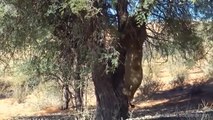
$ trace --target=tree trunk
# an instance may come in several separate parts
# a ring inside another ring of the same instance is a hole
[[[123,33],[124,34],[124,38],[123,43],[124,41],[124,47],[126,48],[125,67],[124,85],[124,89],[123,90],[124,94],[128,96],[128,100],[130,105],[133,107],[135,106],[130,102],[133,100],[134,96],[135,93],[141,84],[143,77],[142,61],[143,55],[143,44],[147,36],[145,24],[144,22],[143,25],[140,26],[138,25],[136,19],[135,21],[135,17],[129,17],[125,29]]]
[[[81,68],[79,67],[81,66],[80,61],[80,57],[81,53],[80,50],[76,49],[78,48],[73,48],[72,51],[74,57],[73,61],[73,65],[72,67],[74,71],[73,80],[74,78],[73,84],[74,100],[73,100],[75,104],[74,106],[75,110],[81,112],[79,111],[83,111],[83,87],[84,82],[80,75],[81,74],[80,71]]]
[[[93,71],[92,75],[95,88],[96,97],[97,99],[97,103],[96,120],[123,120],[128,118],[128,99],[126,95],[125,96],[123,92],[124,84],[124,77],[125,69],[124,65],[125,59],[125,54],[126,54],[125,50],[120,43],[122,42],[120,41],[116,41],[118,42],[118,46],[116,46],[117,51],[120,53],[118,60],[119,63],[117,67],[114,72],[111,71],[107,73],[106,70],[107,66],[111,66],[111,61],[103,61],[105,60],[100,61],[99,57],[98,50],[93,50],[96,52],[94,52],[96,60],[93,65]],[[102,50],[106,49],[102,47],[101,50]]]
[[[140,27],[138,27],[134,18],[129,20],[128,16],[127,7],[128,3],[127,0],[118,0],[117,8],[118,18],[118,31],[120,34],[119,38],[121,38],[116,42],[118,43],[116,47],[117,51],[120,53],[119,58],[119,64],[116,70],[112,73],[106,73],[106,66],[110,66],[110,62],[108,63],[98,60],[94,63],[93,68],[93,79],[97,101],[97,109],[96,120],[118,120],[127,119],[128,117],[128,96],[123,92],[125,85],[124,77],[125,73],[125,62],[126,54],[129,50],[133,50],[130,47],[133,41],[134,45],[138,48],[134,48],[138,52],[133,52],[135,53],[139,53],[138,57],[139,55],[140,57],[136,60],[138,61],[142,60],[142,45],[144,41],[146,38],[146,29],[145,24]],[[142,67],[140,70],[141,76],[142,76]],[[141,64],[138,64],[138,66],[141,67]],[[138,83],[137,86],[135,87],[138,87]],[[96,24],[98,23],[97,21]]]
[[[119,120],[128,118],[128,104],[127,97],[123,94],[122,89],[122,82],[118,77],[122,77],[122,74],[121,76],[117,74],[117,76],[115,74],[113,75],[109,73],[107,74],[105,71],[105,67],[106,67],[104,63],[99,63],[94,65],[93,74],[93,79],[95,87],[95,91],[97,100],[97,107],[96,120]],[[119,68],[115,71],[117,71],[118,74],[119,72]],[[119,79],[114,79],[114,78],[118,78]]]
[[[66,84],[62,86],[62,93],[63,91],[62,95],[63,93],[62,100],[63,98],[63,103],[62,110],[65,110],[69,108],[69,103],[71,99],[72,94],[71,93],[69,89],[69,85]]]
[[[75,89],[74,87],[75,97],[74,95],[75,103],[75,109],[78,111],[83,111],[83,81],[81,81],[80,74],[81,73],[76,73],[75,77],[73,78],[75,78],[74,85]]]

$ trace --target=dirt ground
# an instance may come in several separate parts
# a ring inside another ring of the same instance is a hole
[[[213,111],[213,78],[206,78],[204,72],[200,69],[196,67],[193,68],[189,70],[188,78],[183,86],[173,88],[167,84],[164,85],[163,89],[151,95],[150,95],[148,99],[141,98],[140,91],[137,91],[139,95],[135,97],[135,102],[136,106],[137,107],[132,110],[133,114],[133,117],[137,117],[149,115],[170,114],[186,114],[187,112],[191,113],[197,111]],[[171,80],[171,76],[168,75],[168,71],[164,69],[161,73],[160,78],[161,76],[162,83],[166,81],[168,84],[169,82],[167,81]]]
[[[156,93],[151,96],[148,100],[142,101],[138,99],[135,103],[136,103],[136,107],[133,111],[133,116],[136,117],[148,115],[167,114],[180,114],[188,112],[199,111],[212,111],[213,109],[213,80],[210,80],[205,83],[201,85],[193,86],[188,85],[183,88],[175,88],[170,90],[162,91]]]
[[[207,80],[201,84],[194,85],[192,84],[197,83],[203,79],[202,71],[195,69],[190,72],[190,79],[187,84],[183,87],[179,87],[171,89],[164,89],[151,95],[148,99],[143,99],[139,94],[135,98],[135,103],[136,107],[133,109],[131,109],[133,119],[135,117],[151,115],[166,114],[180,114],[188,112],[198,111],[213,110],[213,79]],[[15,99],[11,98],[4,98],[3,95],[0,99],[0,120],[9,119],[13,118],[15,116],[27,116],[19,119],[30,119],[34,118],[39,119],[62,119],[67,120],[73,117],[69,115],[75,113],[72,111],[60,111],[58,107],[54,106],[50,106],[45,108],[41,110],[35,110],[31,108],[29,104],[25,103],[18,104]],[[93,94],[93,98],[88,96],[90,98],[88,104],[94,107],[95,102],[95,98]],[[162,75],[163,80],[170,77]]]

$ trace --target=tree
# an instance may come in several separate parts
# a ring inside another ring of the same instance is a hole
[[[128,118],[128,105],[130,104],[136,90],[140,84],[142,79],[142,66],[141,62],[144,50],[156,50],[164,56],[172,55],[178,52],[187,59],[197,55],[196,51],[202,49],[202,38],[196,34],[195,13],[195,7],[198,13],[206,14],[203,7],[199,8],[193,4],[201,2],[200,1],[176,0],[132,0],[130,1],[124,0],[62,0],[58,1],[40,0],[1,0],[0,3],[2,7],[0,11],[1,21],[0,33],[1,41],[1,53],[11,53],[22,52],[29,49],[37,52],[32,56],[46,65],[43,70],[39,67],[38,72],[40,75],[51,76],[62,82],[62,86],[66,86],[69,82],[74,81],[74,86],[80,86],[79,84],[81,71],[89,67],[92,74],[97,100],[97,111],[96,120],[116,120]],[[81,95],[82,97],[81,89],[75,87],[76,95],[80,103],[76,103],[82,105]],[[155,23],[161,27],[158,31],[149,26]],[[212,9],[208,9],[210,14]]]
[[[79,82],[80,77],[85,73],[79,72],[86,66],[86,62],[82,63],[86,53],[85,43],[76,40],[84,38],[78,34],[83,29],[78,28],[81,22],[77,21],[81,19],[76,17],[73,15],[72,19],[77,18],[73,24],[67,26],[70,22],[66,13],[62,14],[65,10],[59,12],[55,11],[61,9],[62,3],[46,1],[12,1],[1,1],[2,8],[1,35],[2,44],[1,48],[3,57],[8,56],[8,53],[10,53],[10,57],[14,57],[14,54],[23,53],[27,54],[32,63],[31,66],[37,73],[37,77],[41,76],[47,79],[54,79],[58,81],[63,90],[64,100],[64,104],[62,109],[67,109],[69,100],[71,96],[74,96],[76,103],[77,108],[82,109],[83,105],[82,100],[83,81]],[[73,84],[72,90],[73,94],[70,96],[70,85]],[[82,50],[76,48],[75,45],[81,45]],[[66,29],[71,29],[75,30],[72,33]],[[77,34],[77,36],[73,35],[73,34]],[[73,39],[72,36],[75,36]],[[56,14],[52,14],[55,12]]]

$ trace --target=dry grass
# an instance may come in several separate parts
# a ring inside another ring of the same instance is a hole
[[[6,77],[5,76],[4,81],[8,81],[12,83],[10,85],[10,89],[16,90],[14,96],[11,97],[13,98],[8,98],[0,99],[0,120],[3,119],[8,119],[13,117],[22,116],[40,116],[52,114],[57,113],[61,113],[66,112],[60,110],[62,103],[60,87],[58,85],[55,81],[43,82],[38,85],[33,91],[27,94],[24,94],[19,92],[21,88],[21,84],[18,84],[16,80],[13,84],[13,77]],[[96,97],[95,97],[93,84],[94,83],[90,82],[89,83],[86,94],[87,94],[86,101],[86,105],[87,105],[85,109],[94,108],[94,107],[96,103]],[[85,111],[84,113],[78,113],[72,112],[73,114],[75,113],[76,115],[81,114],[82,117],[86,117],[91,116],[88,114],[90,113]],[[19,98],[18,95],[22,95]],[[21,102],[18,100],[22,100]]]
[[[27,86],[24,92],[20,92],[22,83],[30,77],[23,74],[19,74],[18,76],[6,75],[0,80],[11,85],[6,89],[11,89],[15,90],[13,98],[5,99],[0,99],[0,118],[8,118],[14,116],[19,116],[44,115],[54,113],[61,112],[59,108],[61,104],[60,88],[58,88],[57,84],[53,81],[48,82],[39,84],[36,89],[34,89],[29,95]],[[144,72],[144,79],[140,88],[137,92],[135,98],[139,98],[140,102],[135,106],[141,109],[141,108],[145,108],[152,107],[167,103],[171,100],[167,99],[147,100],[141,102],[141,98],[145,98],[147,99],[154,93],[171,89],[175,87],[182,86],[189,84],[198,84],[206,81],[206,73],[209,73],[202,70],[203,66],[196,65],[190,68],[186,67],[182,61],[178,63],[173,61],[169,61],[165,63],[159,62],[159,60],[153,60],[150,66],[146,61],[143,66]],[[96,103],[96,98],[94,92],[94,87],[92,82],[89,82],[87,90],[86,104],[88,108],[92,106],[94,107]],[[5,85],[3,92],[5,89],[7,84],[3,84]],[[16,102],[20,100],[20,103]]]
[[[28,88],[22,84],[16,81],[15,80],[19,80],[18,79],[14,79],[14,81],[13,83],[12,77],[8,78],[4,78],[1,82],[3,83],[7,82],[10,86],[6,88],[5,87],[6,91],[2,91],[2,94],[7,94],[6,90],[13,90],[13,96],[8,96],[9,98],[0,99],[0,120],[3,119],[8,119],[15,116],[29,116],[34,115],[38,113],[40,113],[42,114],[50,112],[50,113],[55,112],[57,112],[57,106],[60,106],[61,104],[61,96],[60,91],[56,83],[57,82],[52,81],[44,83],[39,84],[39,85],[36,89],[29,93],[26,88]],[[50,106],[54,106],[56,108],[50,110],[49,108]],[[3,86],[7,85],[8,84],[4,84]]]
[[[16,102],[16,99],[10,98],[6,99],[0,100],[0,119],[8,119],[15,116],[22,116],[29,115],[33,115],[35,111],[32,110],[30,106],[27,105],[29,104],[23,104],[25,103],[20,104]]]
[[[44,109],[51,106],[60,107],[62,103],[61,96],[60,88],[58,87],[56,82],[52,81],[53,82],[49,81],[51,82],[47,82],[39,84],[39,86],[31,93],[33,94],[28,95],[25,100],[25,102],[31,105],[35,110],[39,110]]]

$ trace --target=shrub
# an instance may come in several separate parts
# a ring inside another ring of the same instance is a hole
[[[171,84],[173,88],[179,87],[183,87],[185,85],[186,75],[185,73],[181,73],[177,74],[175,78],[172,80],[170,84]]]
[[[150,96],[154,93],[160,90],[161,86],[162,88],[163,86],[164,85],[157,80],[153,80],[151,77],[145,76],[143,79],[142,83],[140,88],[139,88],[141,93],[144,98],[148,98]]]
[[[0,80],[0,99],[3,98],[10,97],[12,95],[11,84],[10,82],[6,81]]]
[[[32,106],[33,109],[39,110],[44,109],[48,107],[54,106],[56,107],[61,105],[62,104],[61,101],[62,101],[61,98],[61,94],[60,89],[58,85],[55,81],[49,81],[47,82],[43,82],[38,85],[38,87],[34,89],[30,95],[28,95],[25,101],[27,103]]]

